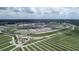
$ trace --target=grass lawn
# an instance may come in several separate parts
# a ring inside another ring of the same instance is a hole
[[[9,47],[2,50],[3,51],[8,51],[15,47],[16,46],[11,46]]]
[[[35,37],[44,36],[50,35],[60,32],[69,31],[69,29],[63,29],[56,31],[52,32],[48,32],[39,34],[33,34],[30,36],[37,36]]]
[[[79,30],[74,30],[64,29],[56,32],[49,32],[40,34],[36,34],[32,35],[35,36],[39,37],[40,36],[52,35],[47,38],[43,38],[39,40],[37,40],[31,41],[24,45],[28,47],[24,47],[23,46],[24,50],[28,51],[28,49],[32,51],[79,51]],[[0,34],[0,49],[4,48],[8,46],[9,46],[11,47],[9,47],[5,49],[2,50],[4,51],[8,51],[15,47],[16,46],[10,46],[11,45],[7,42],[11,41],[11,37],[3,35],[4,34]],[[13,51],[22,51],[22,49],[21,48],[17,48]],[[51,34],[56,34],[55,36],[54,36]],[[57,33],[62,33],[60,34]],[[32,43],[34,44],[31,44]]]
[[[7,36],[4,34],[0,34],[0,49],[4,48],[10,45],[9,41],[10,42],[12,40],[11,37]]]
[[[79,35],[78,37],[79,31],[77,30],[70,30],[72,31],[67,31],[61,32],[63,33],[59,35],[58,33],[55,37],[52,36],[47,39],[48,40],[37,42],[39,43],[33,43],[36,45],[30,45],[32,46],[31,48],[29,44],[29,48],[33,51],[34,51],[32,48],[32,47],[38,50],[39,52],[41,48],[42,49],[44,50],[42,51],[48,51],[46,50],[55,51],[79,51]],[[35,47],[38,46],[40,48]]]

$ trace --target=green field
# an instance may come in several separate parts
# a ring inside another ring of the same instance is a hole
[[[40,37],[38,36],[48,36],[49,34],[49,37],[38,40],[32,41],[26,44],[22,47],[19,47],[15,48],[16,46],[10,44],[10,41],[13,39],[9,36],[4,34],[0,34],[0,51],[79,51],[79,30],[77,29],[73,30],[65,29],[67,30],[63,30],[55,32],[53,34],[53,32],[38,34],[36,36],[36,34],[32,36]]]
[[[44,40],[40,41],[42,40],[29,44],[30,45],[25,45],[27,46],[23,48],[26,50],[28,50],[28,48],[32,51],[78,51],[79,49],[79,35],[78,37],[79,33],[79,30],[65,30],[67,31],[62,31],[61,34],[57,34],[57,33],[59,33],[58,31],[55,36],[50,36],[48,39]],[[54,33],[54,34],[55,34],[56,33]]]
[[[14,46],[10,44],[10,41],[13,39],[7,35],[3,34],[0,34],[0,51],[7,51],[13,48]]]

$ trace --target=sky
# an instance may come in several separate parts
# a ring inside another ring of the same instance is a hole
[[[0,19],[79,19],[79,7],[0,7]]]

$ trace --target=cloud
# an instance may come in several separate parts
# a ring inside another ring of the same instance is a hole
[[[77,7],[72,7],[74,8],[71,7],[67,7],[69,8],[65,7],[66,8],[62,7],[0,7],[0,19],[79,19],[79,8]]]
[[[7,7],[0,7],[0,10],[7,10]]]
[[[10,7],[9,10],[11,10],[13,12],[24,13],[32,13],[34,12],[30,9],[32,8],[26,7]]]

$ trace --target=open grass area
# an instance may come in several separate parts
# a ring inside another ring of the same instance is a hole
[[[38,40],[31,41],[25,44],[24,44],[23,48],[19,47],[15,48],[15,46],[10,44],[10,42],[12,39],[12,38],[4,34],[0,34],[0,50],[3,51],[8,51],[12,49],[15,49],[11,51],[24,51],[22,50],[27,51],[79,51],[79,30],[78,29],[72,30],[68,29],[64,29],[56,32],[51,32],[39,34],[35,35],[37,34],[33,35],[37,37],[44,36],[42,37],[49,36],[47,38],[43,38]],[[52,35],[55,34],[57,35]]]
[[[37,50],[37,51],[79,51],[79,37],[78,34],[79,34],[79,30],[72,30],[67,32],[65,31],[61,34],[60,35],[57,35],[53,37],[53,36],[49,37],[49,39],[43,41],[40,41],[36,43],[30,45],[30,44],[28,48],[31,49],[31,51],[34,51]],[[35,50],[32,50],[35,49]],[[33,48],[33,49],[32,48]]]
[[[51,32],[42,33],[38,34],[32,34],[32,36],[45,36],[54,34],[59,32],[68,31],[70,29],[66,28],[65,29],[61,29],[57,31]]]
[[[4,34],[0,34],[0,50],[3,51],[3,50],[6,51],[12,48],[13,47],[7,47],[11,45],[10,42],[12,39],[10,36]]]
[[[1,51],[8,51],[15,47],[15,46],[12,45],[12,46],[6,48]]]

